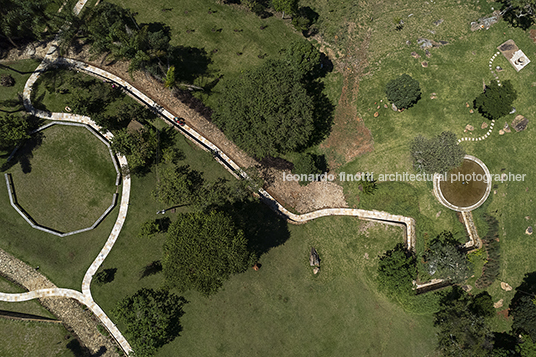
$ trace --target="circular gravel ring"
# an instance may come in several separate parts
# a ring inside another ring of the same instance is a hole
[[[460,212],[468,212],[477,208],[483,204],[490,194],[492,185],[490,177],[491,177],[490,173],[486,165],[479,159],[470,155],[466,155],[464,158],[464,163],[477,164],[478,168],[473,171],[476,174],[485,175],[488,179],[479,183],[485,185],[482,190],[483,192],[469,204],[463,205],[459,205],[459,203],[454,200],[452,194],[442,191],[442,186],[444,191],[447,185],[452,185],[453,183],[444,181],[444,176],[435,174],[433,182],[433,190],[434,194],[441,204],[452,210]],[[461,169],[455,169],[451,171],[459,172]],[[449,180],[451,172],[447,173],[447,177]],[[457,182],[458,186],[461,182]],[[445,196],[449,197],[448,200]]]

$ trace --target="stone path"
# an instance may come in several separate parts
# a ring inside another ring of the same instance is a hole
[[[38,78],[50,64],[62,64],[72,66],[91,75],[111,81],[119,85],[128,94],[157,112],[165,120],[171,123],[188,138],[202,148],[213,153],[216,159],[237,178],[250,179],[246,173],[218,147],[187,125],[179,126],[175,124],[174,115],[127,82],[108,72],[80,61],[58,57],[58,35],[55,40],[51,42],[44,59],[27,81],[23,93],[23,102],[27,111],[33,115],[42,118],[52,120],[77,122],[87,124],[100,131],[100,127],[95,124],[90,117],[67,113],[51,113],[35,109],[30,102],[32,88]],[[123,176],[123,185],[121,203],[118,217],[105,245],[85,274],[82,284],[82,292],[50,286],[41,287],[28,285],[28,292],[17,294],[0,293],[0,301],[18,302],[39,298],[68,298],[73,299],[87,306],[103,324],[127,354],[132,351],[129,344],[115,325],[93,300],[90,288],[92,277],[111,250],[120,232],[127,214],[130,191],[130,176]],[[267,192],[261,188],[258,192],[262,200],[292,223],[304,223],[310,220],[326,216],[352,216],[362,219],[389,224],[402,225],[406,227],[406,248],[413,250],[415,246],[415,222],[413,218],[390,214],[385,212],[343,208],[323,209],[300,215],[294,214],[285,208]],[[77,2],[74,11],[77,15],[87,0]],[[127,162],[124,156],[118,155],[118,159],[121,166],[126,166]],[[114,136],[108,132],[104,136],[109,140]]]
[[[31,286],[27,287],[30,291],[26,293],[12,294],[0,293],[0,301],[16,302],[29,300],[37,298],[49,298],[54,297],[74,299],[88,307],[102,323],[125,352],[129,354],[132,349],[128,342],[114,324],[97,304],[93,300],[90,288],[92,278],[112,248],[122,228],[127,214],[130,194],[130,176],[124,175],[122,179],[122,195],[118,217],[110,234],[104,246],[85,274],[82,284],[82,292],[69,289],[57,288],[51,283],[53,287],[35,289]],[[92,126],[97,132],[102,129],[88,117],[74,114],[62,113],[51,113],[35,109],[31,103],[31,93],[34,83],[50,64],[56,62],[58,58],[58,49],[59,35],[57,35],[48,48],[46,56],[27,81],[23,93],[23,102],[27,111],[33,115],[41,118],[62,121],[67,121],[83,123]],[[74,7],[73,11],[76,15],[81,11],[87,0],[80,0]],[[118,160],[121,166],[128,166],[126,158],[118,154]],[[108,132],[103,135],[108,141],[114,136]],[[83,342],[87,344],[88,340]]]
[[[471,137],[465,137],[458,139],[458,143],[462,142],[463,141],[480,141],[485,139],[490,136],[494,128],[495,120],[491,120],[490,128],[486,134],[482,136],[477,138]],[[498,74],[494,71],[493,66],[493,62],[497,55],[501,54],[498,50],[491,58],[489,62],[489,68],[499,86],[501,86],[501,83],[498,77]]]

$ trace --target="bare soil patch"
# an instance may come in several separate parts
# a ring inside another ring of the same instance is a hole
[[[322,143],[321,147],[328,150],[328,163],[331,168],[336,168],[352,160],[361,154],[373,151],[373,139],[370,130],[366,127],[364,122],[358,115],[355,101],[359,91],[359,82],[367,62],[367,50],[369,43],[370,31],[361,43],[356,43],[354,48],[349,49],[348,54],[343,61],[336,64],[337,68],[343,74],[344,78],[342,93],[335,111],[334,122],[330,136]]]

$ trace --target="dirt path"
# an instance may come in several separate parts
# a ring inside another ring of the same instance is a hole
[[[369,29],[364,39],[359,43],[354,41],[352,48],[349,48],[344,59],[336,63],[336,67],[343,75],[344,79],[342,91],[335,113],[333,126],[331,134],[321,146],[328,151],[328,162],[331,168],[335,168],[353,160],[356,157],[364,153],[373,151],[373,139],[371,133],[357,113],[356,101],[359,90],[359,84],[363,71],[367,64],[367,51],[370,41],[371,33]]]

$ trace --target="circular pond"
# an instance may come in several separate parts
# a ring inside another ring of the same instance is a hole
[[[487,198],[491,190],[491,183],[489,171],[483,162],[475,157],[466,155],[461,166],[453,169],[448,172],[446,176],[437,175],[434,181],[434,192],[441,203],[451,209],[458,211],[470,211],[480,206]]]

